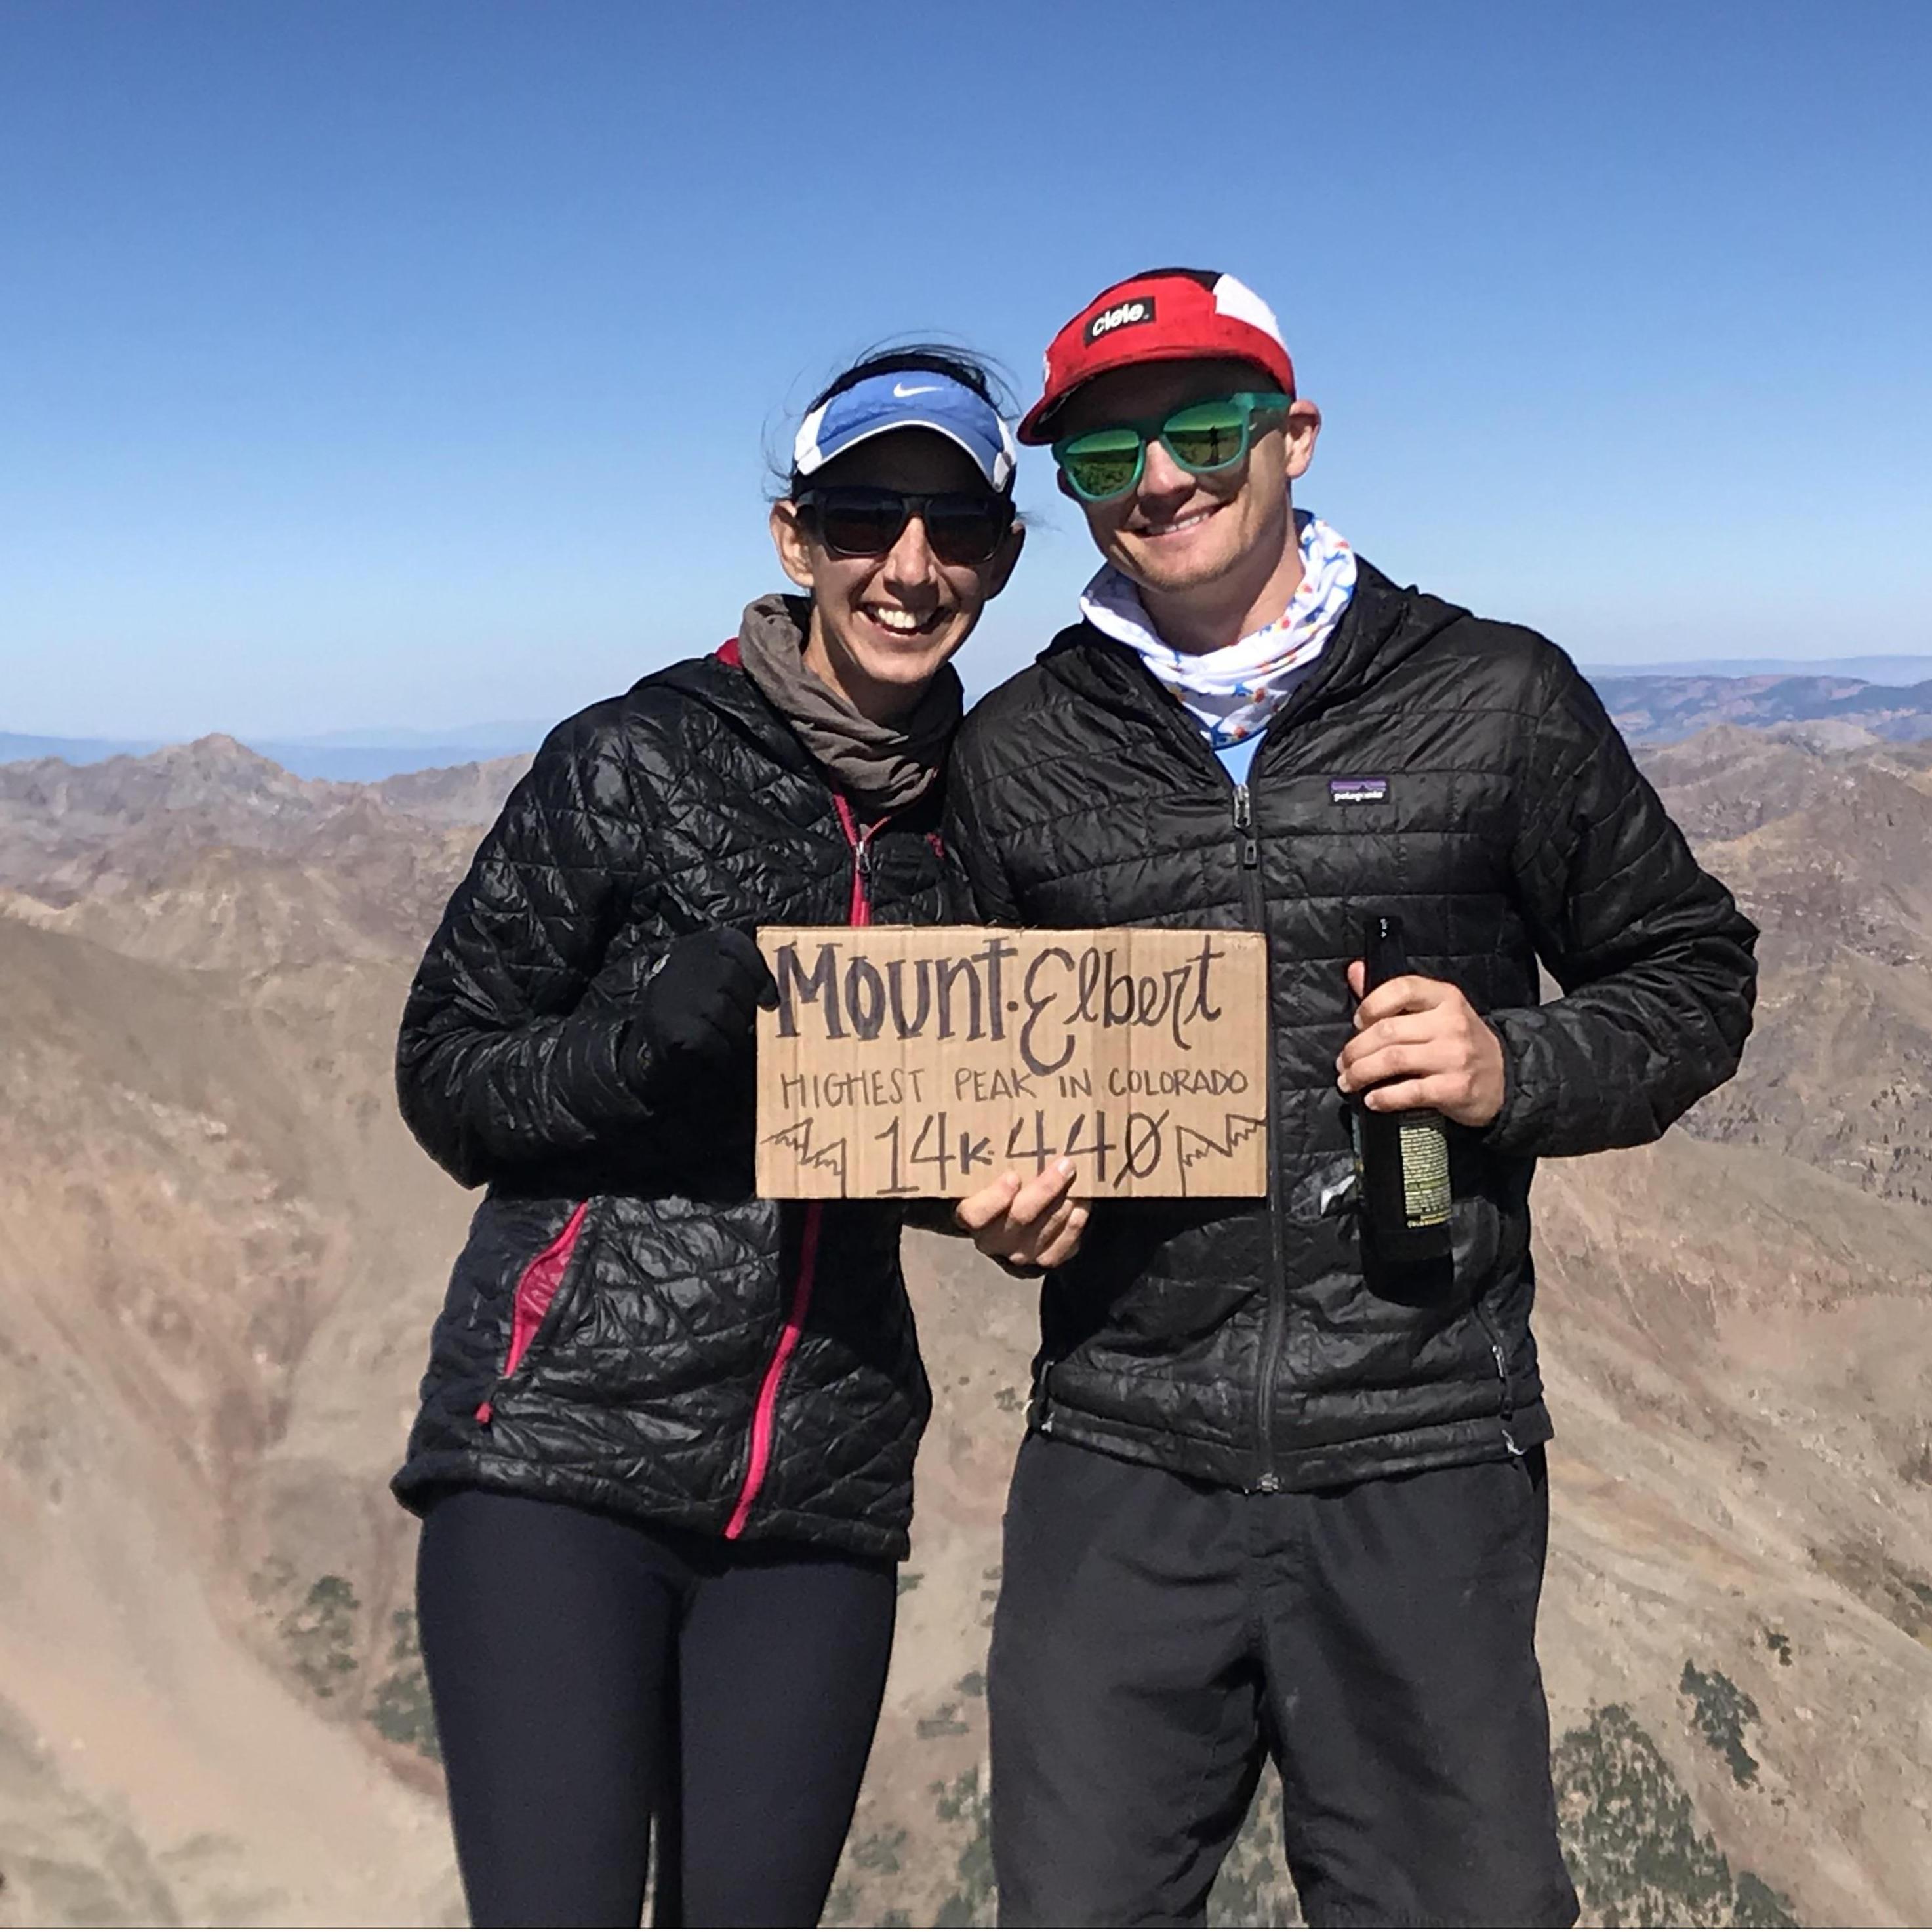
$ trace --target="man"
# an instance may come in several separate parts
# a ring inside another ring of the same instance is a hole
[[[1269,944],[1271,1192],[1264,1201],[1094,1202],[1076,1254],[1048,1181],[1005,1216],[1054,1214],[1028,1432],[1015,1472],[990,1669],[993,1847],[1006,1924],[1195,1924],[1269,1752],[1282,1771],[1292,1873],[1312,1924],[1568,1924],[1578,1909],[1557,1845],[1545,1702],[1532,1640],[1548,1526],[1543,1446],[1551,1434],[1532,1337],[1528,1196],[1535,1159],[1647,1142],[1733,1071],[1750,1022],[1755,929],[1694,860],[1586,682],[1550,643],[1390,581],[1291,502],[1320,430],[1268,307],[1232,276],[1162,269],[1108,288],[1056,335],[1022,440],[1050,443],[1104,560],[1074,627],[974,711],[953,754],[950,837],[975,917],[1012,925],[1253,927]],[[1348,1117],[1362,1104],[1376,1112],[1433,1108],[1451,1124],[1453,1266],[1430,1274],[1364,1268]],[[1401,916],[1415,970],[1364,997],[1358,937],[1370,914]],[[1539,1005],[1539,958],[1564,992]],[[966,1218],[999,1220],[998,1193]]]

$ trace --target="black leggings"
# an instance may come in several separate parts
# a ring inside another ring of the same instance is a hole
[[[458,1856],[472,1918],[478,1926],[638,1926],[641,1918],[652,1814],[661,1830],[656,1923],[704,1926],[812,1926],[818,1922],[849,1826],[881,1701],[895,1618],[895,1566],[788,1546],[740,1544],[640,1526],[568,1504],[465,1490],[438,1499],[427,1512],[418,1556],[418,1607],[424,1654],[446,1768]]]

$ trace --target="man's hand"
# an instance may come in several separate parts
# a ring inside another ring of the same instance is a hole
[[[973,1238],[979,1250],[1013,1272],[1036,1273],[1061,1265],[1076,1252],[1088,1217],[1088,1208],[1068,1197],[1076,1172],[1072,1162],[1063,1159],[1055,1161],[1032,1180],[1024,1181],[1018,1170],[1010,1170],[982,1190],[958,1203],[954,1211],[955,1224]]]
[[[1496,1035],[1454,985],[1412,974],[1390,980],[1364,998],[1364,967],[1358,959],[1347,968],[1349,984],[1359,1003],[1354,1018],[1355,1034],[1337,1058],[1338,1086],[1346,1095],[1363,1092],[1364,1105],[1378,1112],[1430,1107],[1466,1127],[1484,1128],[1499,1114],[1505,1094],[1503,1052]]]

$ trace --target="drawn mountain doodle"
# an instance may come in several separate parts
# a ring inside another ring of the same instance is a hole
[[[1224,1114],[1223,1135],[1219,1138],[1184,1125],[1175,1129],[1175,1150],[1184,1195],[1187,1192],[1186,1179],[1189,1170],[1202,1160],[1211,1157],[1226,1158],[1266,1127],[1265,1120],[1230,1112]]]
[[[831,1171],[837,1174],[841,1196],[848,1192],[847,1141],[843,1136],[832,1142],[814,1146],[815,1118],[809,1116],[765,1138],[767,1144],[782,1147],[791,1152],[802,1168]]]

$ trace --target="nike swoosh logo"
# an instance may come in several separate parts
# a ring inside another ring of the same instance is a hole
[[[909,388],[896,381],[892,393],[896,398],[904,399],[924,394],[937,392],[939,385],[920,386]]]

